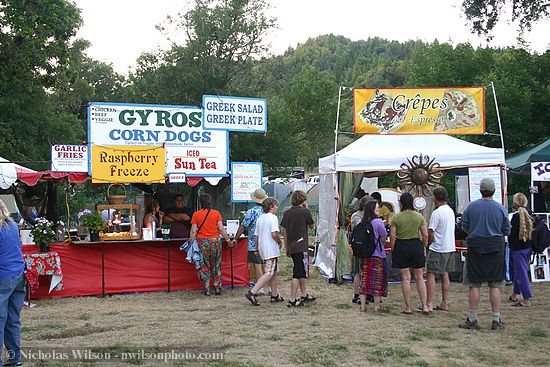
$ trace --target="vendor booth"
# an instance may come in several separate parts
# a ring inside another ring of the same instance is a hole
[[[332,155],[319,159],[320,189],[318,232],[319,248],[315,264],[330,278],[338,278],[337,263],[344,256],[348,256],[348,249],[338,245],[338,238],[345,237],[345,230],[340,230],[338,217],[342,210],[342,203],[346,204],[351,201],[353,188],[358,186],[358,180],[362,179],[364,173],[375,176],[398,171],[403,169],[403,165],[411,166],[419,158],[427,168],[430,175],[445,170],[457,168],[493,166],[503,168],[505,164],[504,150],[500,148],[489,148],[471,143],[446,135],[435,135],[366,135]]]

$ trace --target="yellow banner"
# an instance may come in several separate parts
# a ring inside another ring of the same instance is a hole
[[[484,87],[449,87],[447,88],[354,89],[354,126],[356,134],[483,134],[485,129]]]
[[[92,183],[165,183],[165,147],[129,146],[93,146],[91,158],[92,162]]]

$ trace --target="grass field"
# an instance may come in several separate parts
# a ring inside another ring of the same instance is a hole
[[[116,366],[147,365],[202,366],[368,366],[387,365],[410,366],[509,366],[548,365],[547,347],[550,343],[550,284],[542,283],[533,284],[534,299],[530,308],[513,308],[507,299],[512,288],[506,287],[502,294],[502,317],[507,330],[492,331],[487,289],[483,289],[479,331],[462,330],[457,327],[464,319],[467,312],[467,289],[458,283],[452,285],[450,312],[437,311],[430,315],[403,315],[400,285],[391,285],[381,313],[375,315],[369,307],[367,314],[360,314],[358,307],[350,302],[353,292],[351,285],[328,285],[314,270],[310,282],[312,293],[319,299],[305,308],[288,309],[286,303],[270,304],[267,296],[260,297],[261,306],[253,308],[243,295],[248,289],[226,289],[222,296],[203,296],[197,291],[119,295],[104,298],[86,297],[34,301],[38,306],[22,311],[22,349],[54,348],[61,352],[75,349],[120,356],[122,352],[138,353],[142,347],[154,353],[175,349],[178,353],[223,352],[223,360],[205,362],[186,360],[163,362],[146,360],[147,355],[133,354],[128,361],[106,362],[100,360],[83,363],[61,360],[42,360],[33,364],[26,360],[25,365],[49,366],[100,365]],[[279,284],[282,296],[288,297],[292,266],[285,260],[282,265]],[[419,303],[414,293],[413,304]]]

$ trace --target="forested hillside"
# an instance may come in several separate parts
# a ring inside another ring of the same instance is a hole
[[[247,17],[240,17],[240,10],[227,6],[216,12],[198,6],[173,23],[189,31],[186,38],[167,51],[142,55],[137,61],[135,71],[127,76],[116,74],[110,65],[92,59],[86,55],[87,41],[72,38],[82,21],[77,8],[64,0],[34,1],[39,6],[29,7],[26,2],[4,0],[0,21],[0,155],[10,160],[44,162],[25,164],[38,169],[48,168],[50,143],[74,144],[86,141],[86,106],[89,101],[102,101],[155,104],[200,105],[203,93],[268,98],[268,131],[267,135],[231,133],[231,161],[262,161],[265,168],[298,165],[314,169],[318,158],[333,152],[339,87],[374,87],[487,86],[486,113],[488,132],[498,134],[497,118],[490,83],[494,81],[503,125],[506,151],[513,153],[550,135],[550,51],[537,55],[517,48],[496,49],[488,48],[475,49],[468,44],[426,43],[415,41],[401,43],[380,38],[352,41],[342,36],[324,35],[308,40],[278,56],[269,55],[269,46],[262,41],[266,31],[273,27],[275,21],[265,16],[262,1],[248,2]],[[353,132],[352,90],[346,89],[341,91],[340,132]],[[496,146],[501,144],[497,135],[463,137],[482,144]],[[340,134],[340,146],[357,137],[350,134]]]

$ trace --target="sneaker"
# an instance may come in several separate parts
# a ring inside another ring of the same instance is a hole
[[[259,306],[259,303],[257,299],[256,300],[256,295],[255,295],[250,291],[246,293],[245,296],[254,306]]]
[[[505,328],[504,323],[499,319],[498,321],[494,321],[493,319],[491,329],[494,330],[504,330]]]
[[[468,329],[478,330],[480,328],[477,322],[477,320],[471,321],[468,319],[470,318],[466,318],[465,322],[461,324],[459,324],[459,328]]]
[[[261,296],[265,294],[264,288],[262,288],[264,287],[260,288],[258,292],[258,296]]]
[[[284,298],[278,294],[275,296],[271,296],[270,301],[270,302],[275,303],[280,302],[284,302]]]
[[[303,307],[304,305],[304,303],[299,299],[294,300],[296,301],[291,301],[289,300],[287,304],[287,307],[291,308],[292,307]]]
[[[355,297],[352,299],[352,303],[359,304],[360,304],[360,299],[359,297]]]

